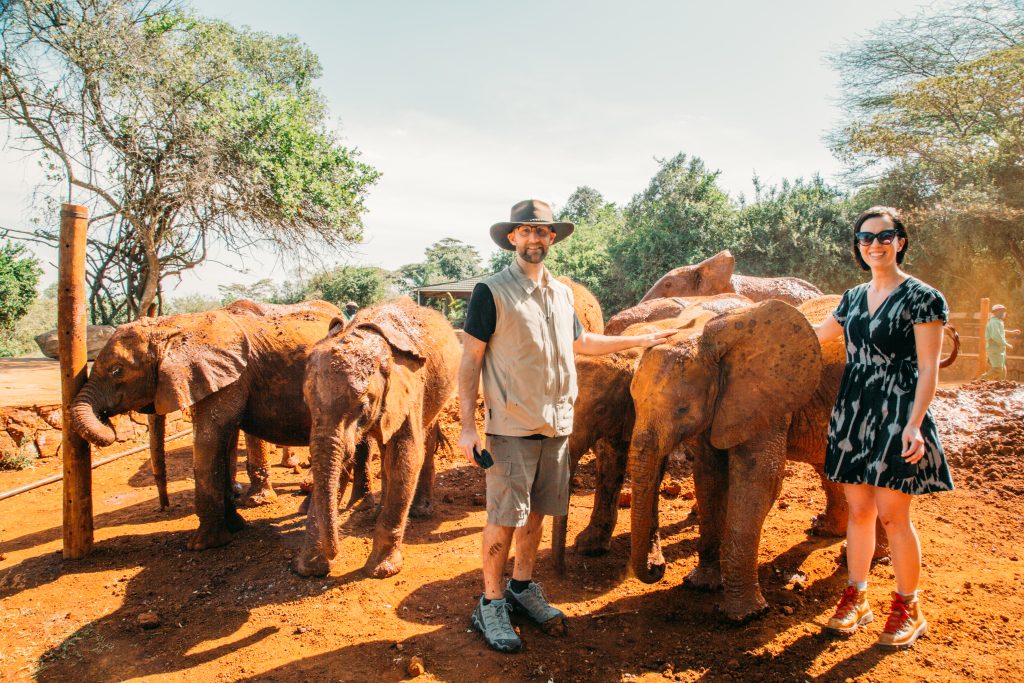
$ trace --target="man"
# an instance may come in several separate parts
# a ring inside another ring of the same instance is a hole
[[[501,248],[517,252],[513,264],[476,285],[470,302],[463,334],[463,356],[459,374],[462,432],[458,443],[471,463],[487,465],[474,460],[474,452],[483,453],[475,421],[475,408],[482,371],[488,451],[494,463],[486,469],[487,520],[482,536],[484,592],[470,619],[492,648],[505,652],[517,652],[523,644],[509,622],[509,613],[515,608],[552,635],[566,634],[565,614],[550,605],[538,584],[532,582],[532,572],[545,515],[567,515],[569,492],[568,436],[573,424],[573,404],[577,392],[574,353],[605,354],[633,347],[650,347],[663,342],[674,330],[641,336],[617,337],[586,333],[575,315],[571,289],[554,278],[542,263],[550,247],[573,233],[574,224],[553,221],[551,206],[539,200],[525,200],[512,207],[510,221],[497,223],[490,228],[491,239]],[[513,576],[505,587],[501,581],[513,538],[516,546]]]
[[[348,301],[344,307],[344,312],[348,320],[351,320],[355,315],[358,310],[358,304],[353,301]]]
[[[1007,309],[1003,304],[995,304],[991,310],[991,315],[986,327],[986,349],[989,368],[985,374],[985,378],[994,379],[1006,379],[1006,350],[1014,348],[1006,340],[1005,320]],[[1021,330],[1009,330],[1009,334],[1019,335]]]

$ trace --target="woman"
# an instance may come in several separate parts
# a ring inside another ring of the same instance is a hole
[[[878,516],[887,532],[896,585],[889,616],[877,644],[894,648],[910,647],[928,629],[917,595],[920,566],[920,545],[909,515],[913,495],[953,489],[949,469],[928,407],[935,394],[943,327],[949,311],[940,292],[900,270],[910,240],[895,208],[874,207],[860,214],[854,224],[853,254],[860,267],[871,272],[871,281],[846,291],[833,314],[815,328],[822,343],[845,333],[848,362],[830,422],[825,467],[826,477],[842,484],[849,509],[847,536],[848,584],[826,629],[848,635],[874,619],[865,593],[875,541],[875,523]]]

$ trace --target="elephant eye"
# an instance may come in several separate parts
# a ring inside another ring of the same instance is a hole
[[[116,378],[121,376],[123,373],[123,368],[120,366],[114,366],[110,372],[111,376]]]

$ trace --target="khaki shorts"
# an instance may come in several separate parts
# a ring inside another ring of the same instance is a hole
[[[568,436],[536,440],[487,434],[487,447],[495,462],[486,472],[487,522],[501,526],[518,527],[525,525],[530,512],[546,515],[559,516],[568,514],[569,485]]]

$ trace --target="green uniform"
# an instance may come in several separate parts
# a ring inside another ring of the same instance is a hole
[[[989,318],[986,329],[986,349],[989,366],[994,370],[1004,372],[1006,363],[1006,347],[1005,328],[1004,321],[995,316]]]

